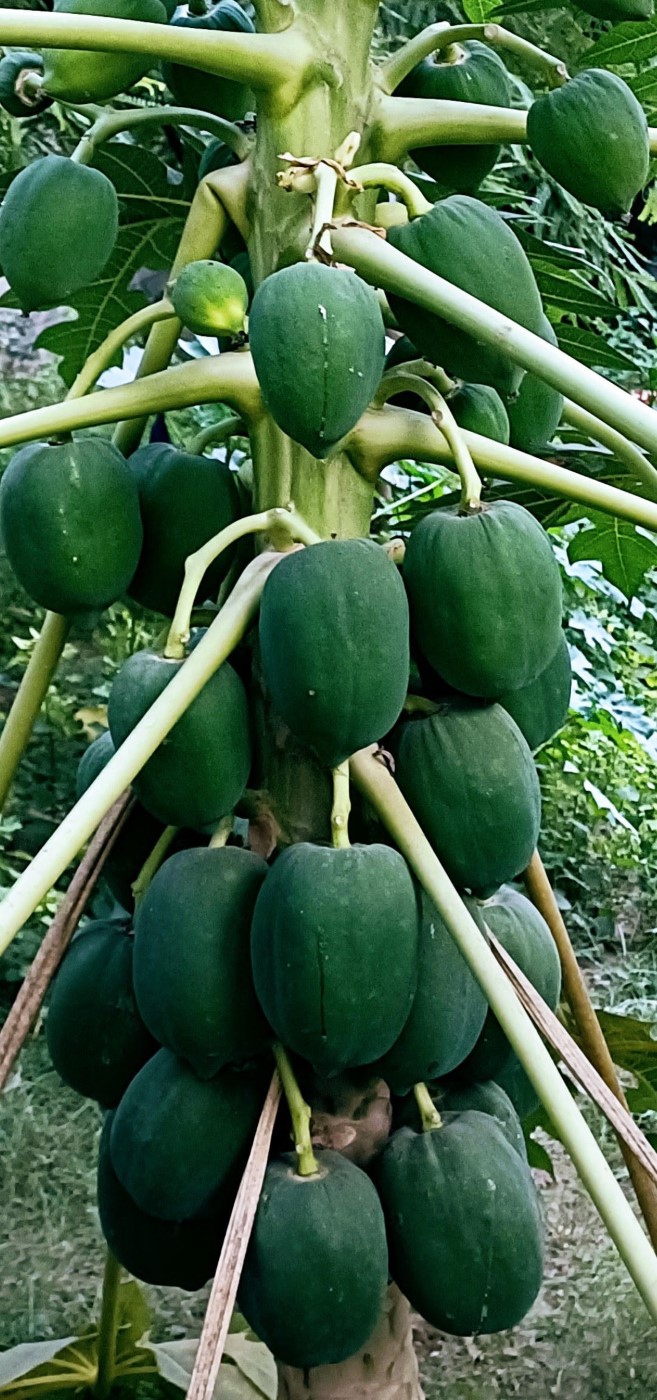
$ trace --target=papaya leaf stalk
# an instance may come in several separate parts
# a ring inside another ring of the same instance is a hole
[[[376,407],[382,407],[389,398],[405,391],[415,392],[429,407],[432,420],[447,441],[461,484],[461,496],[460,509],[462,513],[474,512],[480,509],[482,483],[475,467],[465,435],[457,423],[445,399],[436,387],[417,375],[394,370],[384,375],[380,390],[374,401]]]
[[[567,69],[563,61],[532,43],[495,23],[451,25],[441,21],[425,28],[389,58],[379,69],[378,84],[384,93],[391,95],[419,62],[431,55],[472,40],[479,40],[493,47],[508,51],[535,69],[546,78],[550,86],[559,86],[568,79]]]
[[[432,206],[410,177],[393,165],[382,162],[375,162],[355,168],[351,171],[352,178],[357,181],[363,189],[384,189],[399,196],[406,206],[410,218],[415,218],[428,211]]]
[[[53,612],[47,612],[39,637],[36,643],[0,736],[0,810],[2,810],[19,764],[60,659],[71,627],[71,619]]]
[[[67,396],[67,400],[82,398],[92,389],[97,380],[112,363],[116,355],[130,339],[160,322],[175,318],[173,307],[168,299],[164,298],[157,302],[140,308],[116,327],[110,331],[104,340],[88,358],[75,380]]]
[[[233,414],[227,416],[218,423],[212,424],[200,431],[189,444],[187,449],[191,454],[202,455],[209,446],[218,446],[228,441],[235,436],[246,436],[246,426],[238,415]]]
[[[149,108],[137,108],[127,111],[102,111],[81,138],[70,158],[84,164],[92,163],[98,149],[103,143],[124,132],[146,124],[173,125],[183,125],[209,132],[231,149],[241,161],[248,156],[253,141],[236,124],[216,115],[192,108],[173,106],[160,106]]]
[[[562,415],[563,420],[581,431],[588,437],[608,449],[627,469],[632,476],[642,482],[654,498],[657,493],[657,470],[640,449],[623,435],[575,403],[565,400]]]

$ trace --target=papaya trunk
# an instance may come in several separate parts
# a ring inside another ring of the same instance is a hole
[[[278,1400],[423,1400],[424,1393],[421,1386],[413,1343],[410,1307],[393,1284],[389,1289],[381,1319],[373,1335],[362,1350],[342,1364],[317,1368],[305,1372],[279,1364],[279,1381]]]

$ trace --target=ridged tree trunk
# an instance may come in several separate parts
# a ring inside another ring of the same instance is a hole
[[[278,1400],[424,1400],[413,1343],[409,1305],[393,1284],[388,1291],[384,1311],[379,1324],[366,1346],[357,1354],[340,1365],[323,1367],[304,1372],[280,1365]]]

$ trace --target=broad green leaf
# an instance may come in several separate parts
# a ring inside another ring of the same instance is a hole
[[[503,16],[533,14],[563,7],[555,0],[508,0],[508,3],[499,4],[492,14],[493,19]]]
[[[139,1344],[148,1332],[151,1320],[150,1310],[140,1285],[133,1278],[123,1279],[119,1287],[119,1326],[117,1342],[117,1365],[121,1365],[124,1361],[129,1361],[134,1357],[136,1348],[142,1354]]]
[[[557,267],[547,259],[532,257],[530,260],[543,301],[555,308],[569,314],[591,317],[613,317],[618,315],[618,307],[588,284],[579,273],[571,269]]]
[[[626,77],[626,81],[646,111],[657,111],[657,67],[652,67],[642,72]]]
[[[554,1180],[555,1176],[555,1172],[552,1158],[544,1146],[531,1135],[526,1140],[528,1163],[530,1167],[547,1172]]]
[[[614,1063],[620,1068],[626,1069],[635,1074],[652,1089],[657,1093],[657,1024],[641,1020],[637,1018],[606,1011],[598,1012],[598,1017]]]
[[[605,337],[561,321],[555,327],[559,345],[562,350],[583,364],[593,368],[626,371],[636,369],[631,360],[620,351],[610,345]]]
[[[31,1397],[50,1396],[64,1391],[86,1389],[96,1380],[97,1368],[98,1335],[95,1327],[81,1337],[59,1339],[55,1341],[22,1344],[0,1354],[0,1395],[5,1398],[14,1397],[18,1400],[31,1400]]]
[[[268,1400],[276,1400],[278,1382],[276,1365],[272,1354],[264,1344],[243,1332],[229,1334],[226,1340],[225,1354],[251,1383],[257,1387]]]
[[[221,1366],[214,1400],[276,1400],[278,1385],[276,1367],[273,1357],[265,1345],[241,1333],[230,1333],[226,1340],[225,1359]],[[154,1344],[149,1342],[148,1346],[156,1360],[159,1372],[167,1382],[186,1392],[191,1378],[199,1339],[186,1339],[179,1341]]]
[[[644,63],[657,56],[657,27],[652,20],[636,22],[632,21],[615,25],[602,35],[598,41],[582,55],[579,67],[606,67],[615,68],[630,64]]]
[[[587,509],[586,514],[591,525],[577,533],[569,544],[568,553],[571,561],[596,560],[600,562],[604,576],[630,599],[635,595],[648,570],[657,566],[657,543],[651,536],[639,530],[631,523]]]
[[[633,1072],[637,1082],[634,1087],[625,1090],[629,1110],[635,1115],[639,1115],[649,1112],[657,1112],[657,1085],[650,1083],[646,1076],[634,1069]]]
[[[47,1341],[24,1343],[0,1352],[0,1392],[6,1389],[9,1384],[50,1361],[75,1341],[74,1336]]]
[[[468,19],[475,23],[485,23],[495,8],[498,0],[463,0],[463,8]]]

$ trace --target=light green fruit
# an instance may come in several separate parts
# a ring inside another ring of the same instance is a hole
[[[198,335],[236,335],[243,331],[248,303],[248,290],[244,279],[234,267],[214,260],[200,260],[187,265],[170,288],[170,296],[177,316],[189,330]]]

